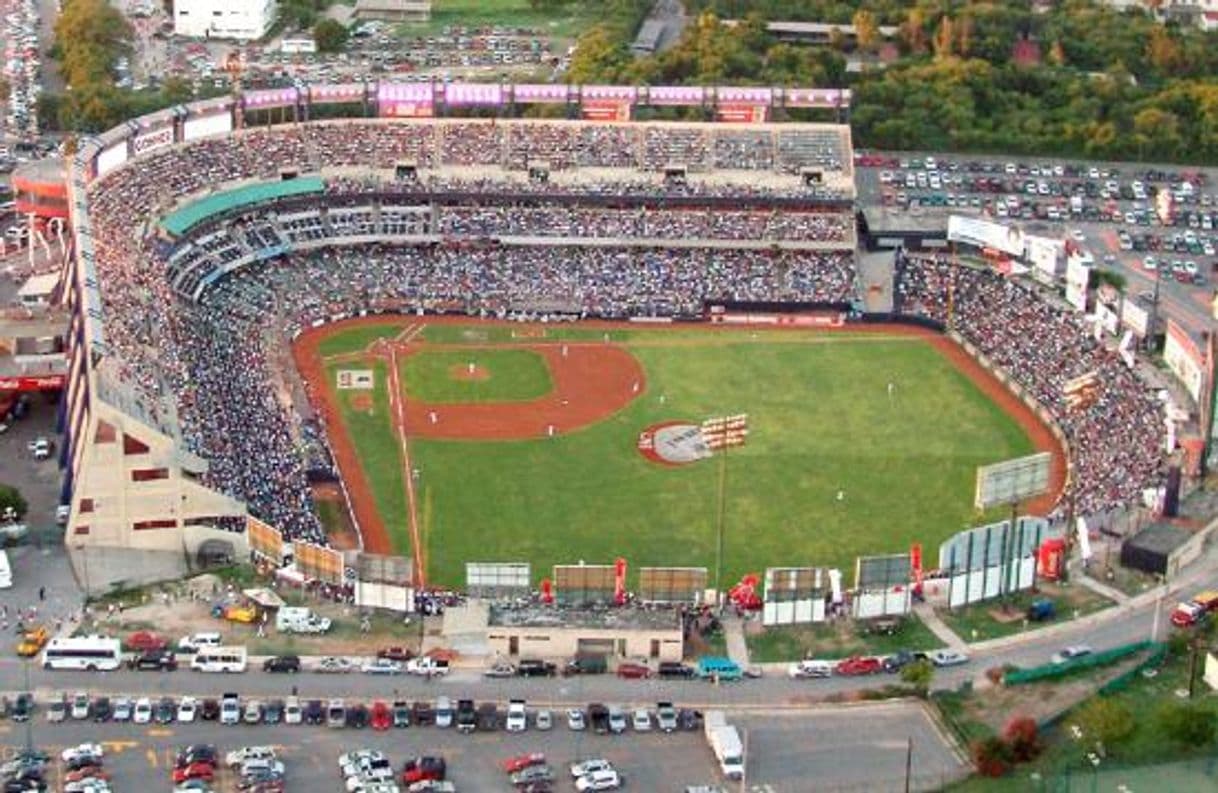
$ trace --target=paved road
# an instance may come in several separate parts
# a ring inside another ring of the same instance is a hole
[[[628,789],[653,792],[682,790],[684,785],[713,783],[720,779],[710,751],[701,733],[628,733],[614,737],[568,731],[559,713],[550,732],[459,734],[429,726],[384,732],[343,730],[301,726],[224,726],[206,722],[160,726],[108,724],[103,735],[91,722],[69,722],[51,725],[37,718],[32,726],[32,741],[56,756],[65,747],[88,741],[103,740],[116,791],[154,791],[154,779],[168,779],[175,747],[188,743],[213,743],[223,750],[254,744],[274,744],[284,756],[290,788],[294,793],[328,793],[338,788],[337,757],[340,753],[363,747],[383,750],[398,768],[405,759],[421,754],[443,754],[459,790],[489,791],[510,789],[497,765],[505,757],[540,750],[564,777],[569,763],[593,757],[608,757],[625,776]],[[809,711],[775,717],[735,716],[730,720],[738,726],[749,746],[748,790],[771,793],[807,791],[809,779],[818,779],[818,789],[900,790],[908,740],[914,740],[915,789],[932,789],[961,771],[958,757],[937,738],[935,726],[917,705],[873,705],[835,714],[831,722]],[[23,726],[0,722],[0,759],[13,753],[27,739]]]

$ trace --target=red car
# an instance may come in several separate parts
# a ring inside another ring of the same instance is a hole
[[[404,764],[402,778],[404,784],[409,785],[426,779],[444,780],[446,775],[446,761],[441,757],[424,756],[410,759]]]
[[[166,649],[168,645],[167,639],[151,631],[136,631],[129,635],[125,642],[127,649],[137,652],[147,652],[160,651]]]
[[[372,704],[370,714],[370,725],[373,730],[387,730],[391,728],[393,724],[392,712],[386,703],[382,701],[377,701]]]
[[[395,646],[384,648],[378,651],[377,658],[403,662],[411,660],[415,657],[415,653],[407,648]]]
[[[92,765],[68,772],[64,776],[64,782],[74,782],[92,778],[103,780],[109,780],[109,774],[99,765]]]
[[[526,768],[536,765],[542,765],[546,762],[544,753],[529,753],[508,758],[501,762],[501,766],[506,773],[513,774],[518,772]]]
[[[881,659],[874,657],[864,657],[856,656],[840,661],[835,670],[836,674],[846,676],[856,676],[876,674],[883,672],[883,665]]]
[[[627,662],[620,664],[617,668],[617,677],[627,679],[646,679],[651,677],[652,673],[651,669],[645,664]]]
[[[181,768],[174,769],[172,776],[174,784],[179,784],[192,779],[201,779],[209,782],[213,780],[215,773],[215,769],[212,764],[203,762],[196,762]]]

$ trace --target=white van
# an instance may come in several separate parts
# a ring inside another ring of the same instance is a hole
[[[205,672],[238,673],[245,672],[247,667],[247,657],[246,648],[242,646],[234,647],[219,647],[205,647],[198,649],[191,662],[191,668],[196,671]]]
[[[6,589],[11,588],[13,584],[10,564],[5,550],[0,549],[0,589]]]

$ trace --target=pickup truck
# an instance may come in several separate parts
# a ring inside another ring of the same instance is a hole
[[[477,713],[474,701],[467,699],[460,699],[457,704],[456,717],[456,726],[459,733],[467,733],[474,732],[477,727]]]
[[[425,656],[412,659],[406,663],[405,671],[410,674],[426,677],[441,676],[446,675],[449,670],[449,663],[445,660],[439,660]]]

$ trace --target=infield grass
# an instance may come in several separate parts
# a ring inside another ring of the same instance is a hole
[[[1029,453],[1033,446],[1022,430],[932,346],[918,338],[842,333],[754,334],[746,331],[624,330],[613,335],[640,360],[648,376],[645,392],[614,416],[580,431],[552,438],[513,442],[411,440],[412,464],[421,471],[417,493],[430,582],[461,586],[466,561],[529,561],[537,581],[556,563],[610,563],[619,555],[638,566],[706,566],[714,586],[719,486],[724,480],[724,586],[768,566],[827,566],[843,568],[850,580],[857,555],[904,552],[913,541],[922,542],[930,555],[946,537],[978,521],[971,504],[975,466]],[[726,457],[675,468],[648,463],[635,449],[639,432],[655,422],[748,412],[749,443]],[[409,554],[398,451],[387,421],[344,412],[350,430],[398,549]],[[491,349],[537,340],[512,338],[517,328],[429,326],[422,337],[440,349],[445,341],[469,344],[474,331]],[[322,345],[323,354],[363,347],[375,328],[340,331]],[[579,327],[547,328],[547,337],[601,332]],[[377,411],[386,401],[381,387],[376,398]],[[395,335],[400,326],[381,329],[382,335]]]
[[[481,348],[472,350],[427,349],[411,354],[399,363],[401,378],[406,390],[412,398],[431,403],[505,402],[534,400],[552,391],[553,385],[545,359],[535,351],[509,348]],[[484,379],[461,379],[468,364],[474,364]]]

